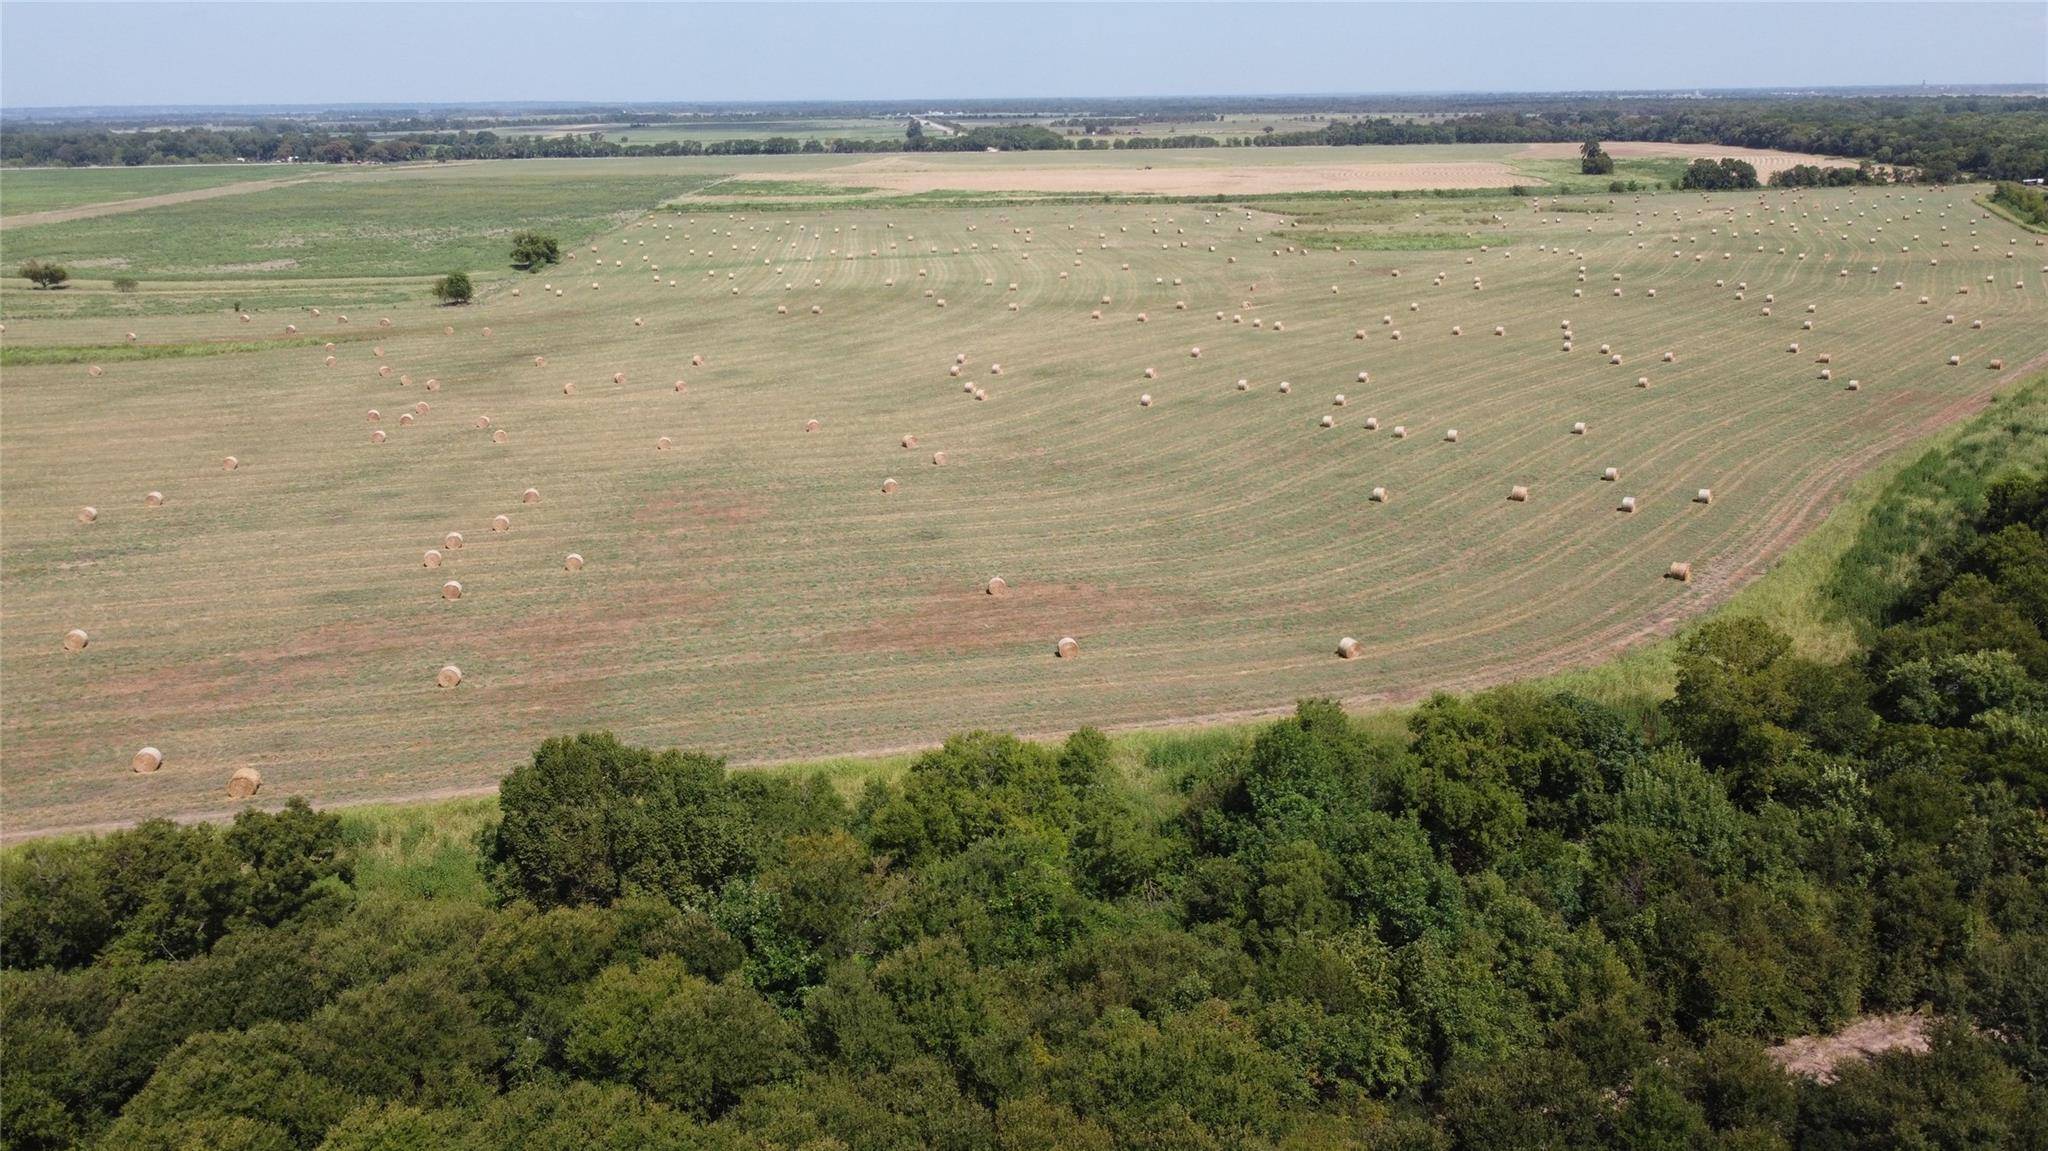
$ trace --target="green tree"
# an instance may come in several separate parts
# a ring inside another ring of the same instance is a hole
[[[691,974],[675,959],[609,967],[592,981],[572,1022],[563,1050],[568,1066],[581,1075],[629,1084],[668,1104],[711,1118],[725,1112],[744,1089],[791,1075],[798,1066],[795,1031],[760,995],[734,980],[715,984]]]
[[[436,280],[432,288],[434,296],[445,304],[456,305],[469,303],[473,296],[473,286],[467,273],[460,271],[453,271]]]
[[[539,271],[542,267],[559,262],[561,258],[560,245],[556,238],[536,231],[526,230],[514,234],[510,259],[513,266],[532,272]]]
[[[1583,175],[1608,175],[1613,172],[1614,163],[1611,157],[1605,152],[1598,138],[1588,138],[1582,145],[1580,151],[1582,162],[1581,169]]]
[[[17,275],[30,281],[35,288],[48,289],[62,286],[69,278],[68,270],[58,264],[37,259],[29,259],[18,267]]]

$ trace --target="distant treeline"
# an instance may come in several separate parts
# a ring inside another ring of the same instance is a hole
[[[1087,136],[1071,137],[1036,124],[976,128],[948,135],[907,130],[900,140],[802,139],[787,136],[717,141],[624,142],[596,132],[549,136],[482,130],[409,130],[377,137],[366,131],[337,132],[290,121],[236,129],[197,127],[138,132],[58,125],[17,124],[0,139],[0,163],[22,166],[139,165],[158,163],[299,160],[331,163],[568,157],[739,155],[820,152],[960,151],[1178,147],[1580,142],[1588,138],[1764,148],[1855,157],[1945,183],[1963,177],[2014,180],[2048,175],[2048,103],[2028,98],[1980,96],[1663,101],[1549,100],[1473,110],[1431,121],[1377,117],[1334,121],[1313,129],[1232,137],[1188,136],[1116,138],[1105,143]],[[1070,116],[1062,124],[1090,132],[1105,119]],[[642,114],[640,124],[660,122],[659,116]]]

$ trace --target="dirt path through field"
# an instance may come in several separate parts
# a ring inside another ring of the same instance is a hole
[[[335,173],[319,172],[288,178],[241,182],[171,193],[14,215],[0,216],[0,230],[73,221],[280,188],[330,177]]]
[[[1921,420],[1836,461],[1804,482],[1782,513],[1758,526],[1751,545],[1699,577],[1700,592],[1680,608],[1651,620],[1623,620],[1537,654],[1404,689],[1343,698],[1340,702],[1353,709],[1409,703],[1438,691],[1468,692],[1577,669],[1615,656],[1631,646],[1673,634],[1681,624],[1719,606],[1762,573],[1796,541],[1824,521],[1854,479],[1889,454],[1982,411],[1999,390],[2048,367],[2048,351],[1992,379],[1985,387],[1936,409]],[[1158,718],[1136,723],[1105,725],[1107,731],[1184,729],[1267,720],[1293,713],[1292,703],[1263,707]],[[494,794],[496,783],[392,793],[325,803],[323,809],[438,801]],[[104,833],[134,825],[133,819],[57,826],[10,828],[0,831],[0,844],[57,836]],[[898,746],[845,750],[833,757],[865,759],[917,753],[938,746],[937,740]],[[235,813],[216,809],[170,815],[179,822],[227,822]],[[769,768],[816,760],[817,755],[792,759],[734,760],[734,768]],[[1017,733],[1026,740],[1064,739],[1066,730]]]
[[[1604,150],[1618,159],[1653,158],[1713,159],[1731,158],[1748,162],[1763,176],[1801,164],[1834,165],[1853,165],[1855,161],[1835,157],[1770,150],[1716,145],[1634,141],[1610,141],[1603,144]],[[1579,155],[1581,145],[1570,143],[1536,143],[1527,145],[1512,154],[1511,159],[1572,159]]]

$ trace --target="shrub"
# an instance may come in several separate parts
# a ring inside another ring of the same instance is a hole
[[[528,230],[519,232],[514,236],[511,257],[513,265],[531,272],[560,261],[559,243],[554,237]]]
[[[118,277],[112,281],[112,286],[117,292],[130,293],[137,291],[140,283],[133,277]]]
[[[17,274],[21,277],[30,281],[35,287],[44,289],[60,287],[69,279],[69,272],[59,264],[30,258],[18,267]]]
[[[438,279],[433,286],[434,296],[445,304],[467,304],[473,298],[473,285],[465,272],[454,271]]]

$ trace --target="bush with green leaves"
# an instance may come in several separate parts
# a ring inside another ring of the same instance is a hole
[[[457,305],[469,303],[473,297],[473,285],[467,273],[460,271],[453,271],[435,280],[432,290],[435,297],[444,304]]]
[[[17,270],[17,275],[29,281],[35,288],[42,289],[62,287],[69,278],[68,270],[55,263],[32,258],[21,264]]]
[[[530,230],[524,230],[514,234],[511,252],[512,266],[534,273],[549,264],[559,263],[561,257],[559,241],[552,236]]]

